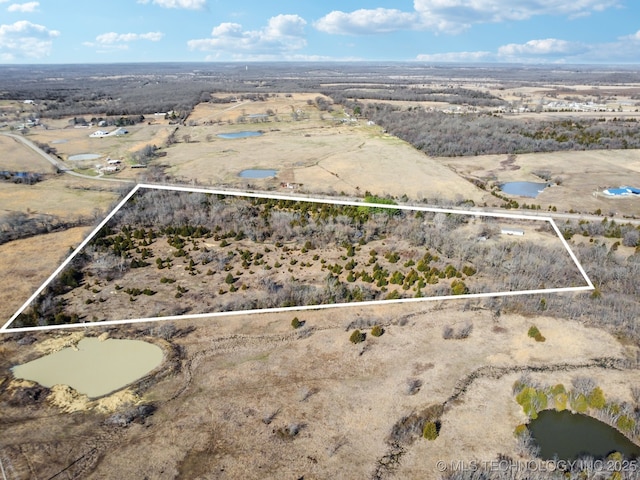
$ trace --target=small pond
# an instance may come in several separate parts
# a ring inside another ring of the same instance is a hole
[[[82,154],[72,155],[68,157],[68,160],[72,161],[93,160],[101,157],[103,155],[96,154],[92,154],[88,153],[86,154]]]
[[[143,341],[110,339],[102,341],[96,338],[84,338],[78,343],[77,348],[67,348],[12,368],[15,377],[36,382],[46,387],[51,387],[58,384],[68,385],[91,398],[102,396],[117,390],[141,378],[159,365],[163,358],[163,352],[158,346]]]
[[[239,131],[241,132],[226,133],[222,133],[217,135],[218,137],[228,139],[232,139],[245,138],[250,137],[261,136],[263,133],[259,131]]]
[[[248,169],[240,172],[239,176],[242,178],[261,179],[272,177],[275,177],[277,173],[277,170],[269,169]]]
[[[547,187],[550,185],[546,183],[542,183],[521,181],[519,182],[507,182],[501,185],[501,190],[506,193],[513,195],[535,198],[540,193]]]
[[[540,457],[546,460],[552,460],[555,456],[563,460],[574,460],[581,456],[587,455],[602,459],[615,450],[628,458],[634,458],[640,455],[640,448],[632,442],[617,430],[594,418],[584,415],[576,414],[566,411],[544,410],[538,414],[538,418],[531,421],[528,428],[540,449]]]

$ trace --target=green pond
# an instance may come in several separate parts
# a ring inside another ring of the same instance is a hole
[[[621,453],[628,458],[634,458],[640,456],[640,447],[636,445],[616,429],[594,418],[584,415],[576,414],[566,411],[544,410],[538,414],[538,418],[531,421],[528,426],[532,436],[540,449],[540,457],[546,460],[551,460],[556,457],[562,460],[573,460],[586,455],[599,459],[605,458],[609,453],[616,451]]]
[[[163,358],[163,352],[158,346],[144,341],[111,339],[102,341],[97,338],[84,338],[78,343],[77,348],[67,348],[12,368],[13,375],[17,378],[36,382],[46,387],[51,387],[58,384],[67,385],[91,398],[99,397],[120,389],[141,378],[159,365]]]

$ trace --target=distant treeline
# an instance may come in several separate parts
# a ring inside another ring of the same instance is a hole
[[[441,88],[412,88],[404,86],[394,86],[390,88],[383,88],[367,86],[359,86],[355,88],[349,85],[349,88],[339,87],[323,90],[323,94],[332,98],[337,103],[343,104],[350,99],[362,99],[388,101],[442,102],[459,105],[493,107],[506,106],[507,102],[489,93],[459,87]]]
[[[244,64],[230,63],[175,63],[56,65],[19,65],[3,68],[0,78],[0,100],[34,100],[42,118],[81,115],[96,115],[121,116],[173,111],[180,112],[184,119],[197,103],[210,100],[212,92],[232,95],[305,92],[316,93],[326,92],[337,98],[355,98],[446,101],[457,104],[498,106],[502,101],[488,94],[460,86],[480,76],[509,87],[531,85],[541,82],[569,85],[588,83],[595,86],[637,81],[637,72],[631,67],[620,67],[615,70],[589,67],[486,66],[478,67],[405,63],[336,63],[272,62]],[[379,90],[378,97],[374,96],[372,90]]]
[[[590,119],[549,121],[509,119],[487,114],[450,114],[426,111],[420,108],[404,109],[388,104],[365,104],[357,102],[348,102],[347,107],[361,112],[362,116],[374,121],[385,128],[388,132],[410,143],[431,156],[457,156],[495,154],[512,154],[574,150],[586,150],[640,148],[640,123],[633,121],[605,121]]]

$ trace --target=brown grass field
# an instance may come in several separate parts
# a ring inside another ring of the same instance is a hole
[[[562,211],[574,211],[584,213],[594,212],[599,209],[604,213],[615,212],[619,215],[640,216],[640,203],[637,198],[608,198],[601,193],[606,188],[640,184],[640,150],[619,150],[607,151],[598,151],[583,151],[525,154],[516,156],[515,162],[505,162],[507,156],[494,155],[473,157],[443,158],[439,160],[461,174],[471,178],[487,180],[493,183],[499,183],[511,181],[523,181],[544,182],[532,172],[543,170],[549,171],[553,180],[560,177],[561,183],[546,189],[534,199],[518,198],[520,202],[540,204],[545,211],[551,204]],[[488,204],[498,204],[489,197]]]
[[[633,402],[631,387],[640,381],[638,369],[613,370],[590,366],[596,358],[637,360],[638,348],[603,331],[577,322],[540,315],[497,314],[465,300],[387,305],[175,321],[177,334],[166,342],[159,324],[84,328],[74,333],[64,330],[0,335],[0,459],[8,479],[52,478],[88,478],[211,479],[442,478],[435,462],[465,460],[492,461],[501,454],[520,459],[513,430],[527,419],[511,393],[520,373],[479,376],[454,401],[446,402],[470,373],[487,366],[527,369],[558,366],[559,370],[531,373],[534,381],[569,384],[577,375],[592,377],[610,400]],[[367,122],[343,123],[343,112],[323,113],[307,103],[315,94],[276,95],[263,102],[199,105],[176,134],[177,143],[164,149],[168,155],[154,160],[176,178],[193,184],[276,190],[282,192],[406,195],[415,201],[423,198],[472,199],[477,206],[499,204],[499,200],[469,182],[474,178],[490,181],[539,180],[532,172],[544,168],[563,181],[535,198],[517,200],[567,211],[616,213],[616,217],[640,215],[638,199],[608,199],[592,193],[603,188],[628,184],[640,187],[640,154],[633,150],[520,155],[505,164],[506,156],[431,158]],[[104,399],[88,399],[61,386],[53,393],[14,379],[9,368],[41,356],[44,350],[78,341],[83,335],[97,336],[105,332],[116,338],[135,338],[158,343],[165,351],[165,362],[149,376]],[[78,244],[89,228],[78,228],[0,245],[1,318],[8,318],[54,270],[71,247]],[[105,210],[116,199],[116,184],[57,175],[31,187],[0,182],[0,212],[50,213],[70,218]],[[162,145],[174,127],[149,116],[153,124],[129,127],[129,136],[89,139],[92,130],[68,128],[68,119],[50,122],[49,129],[32,129],[28,138],[54,145],[64,161],[72,154],[95,153],[129,161],[132,152],[148,144]],[[400,462],[393,464],[392,428],[406,417],[442,407],[440,436],[433,442],[415,436],[401,444]],[[22,166],[47,173],[50,166],[19,144],[0,136],[0,170]],[[152,404],[158,409],[148,418],[122,427],[107,423],[109,416],[140,404]],[[277,169],[276,179],[246,180],[237,175],[247,168]],[[460,327],[473,325],[469,338],[444,340],[444,326]],[[217,133],[260,129],[263,136],[236,140],[217,138]],[[275,113],[267,123],[238,123],[238,116],[266,113],[269,108]],[[538,343],[526,335],[530,325],[538,326],[547,341]],[[348,338],[355,327],[367,333],[365,342],[355,345]],[[378,339],[369,334],[371,325],[382,325],[386,332]],[[422,387],[408,395],[407,383],[420,380]],[[116,176],[134,179],[138,172],[127,168]],[[297,190],[281,189],[280,182],[303,184]],[[294,315],[305,323],[298,331],[290,326]]]
[[[303,184],[302,191],[313,193],[343,193],[347,195],[363,194],[367,190],[380,195],[408,196],[415,199],[441,197],[453,199],[458,196],[480,201],[483,193],[440,163],[424,155],[405,142],[384,133],[380,127],[368,125],[362,120],[354,124],[344,124],[340,121],[345,118],[340,112],[321,112],[306,103],[316,95],[293,95],[292,99],[280,97],[263,102],[251,102],[231,105],[200,104],[189,118],[199,125],[181,127],[176,135],[180,143],[167,148],[168,156],[160,160],[171,167],[167,170],[177,178],[187,181],[192,180],[204,185],[226,185],[239,188],[278,188],[281,182]],[[242,179],[238,176],[242,170],[254,168],[279,170],[276,178],[262,180]],[[277,113],[270,122],[237,124],[237,117],[241,115],[262,114],[270,109]],[[258,129],[264,132],[264,136],[241,139],[219,139],[216,134]],[[291,111],[301,112],[302,120],[291,121]],[[190,143],[183,143],[184,135],[190,135]],[[205,121],[215,122],[211,125],[202,125]]]
[[[98,450],[70,469],[70,475],[91,478],[119,476],[158,478],[329,478],[371,478],[391,446],[387,441],[394,424],[404,417],[442,403],[454,393],[458,381],[479,367],[545,366],[568,363],[577,366],[597,356],[620,358],[636,353],[609,335],[572,322],[538,316],[534,318],[505,314],[498,319],[485,310],[463,312],[457,302],[448,304],[382,306],[331,311],[306,312],[300,316],[310,334],[298,336],[290,327],[291,314],[266,314],[244,318],[214,319],[204,322],[177,322],[180,329],[192,325],[196,330],[174,341],[185,350],[181,370],[138,390],[140,403],[152,402],[161,408],[142,425],[134,423],[125,429],[79,420],[78,414],[57,413],[66,406],[29,409],[32,422],[5,422],[3,429],[9,467],[16,478],[25,478],[29,471],[50,476],[94,447]],[[482,377],[472,382],[466,392],[443,410],[440,436],[434,443],[418,438],[406,444],[399,467],[384,474],[384,478],[437,478],[436,462],[466,459],[495,460],[498,452],[517,458],[513,430],[526,419],[510,392],[518,373],[497,378]],[[639,379],[637,371],[605,372],[590,368],[567,368],[563,372],[534,374],[537,381],[569,384],[574,375],[592,375],[610,399],[631,400],[630,385]],[[386,331],[380,338],[370,337],[361,345],[350,344],[345,326],[357,320],[383,325]],[[473,332],[466,340],[443,340],[443,325],[457,326],[472,322]],[[19,348],[11,341],[4,346],[5,357],[20,361],[37,356],[35,346]],[[548,340],[539,344],[525,334],[534,321]],[[25,407],[14,407],[4,411],[5,420],[21,417]],[[115,336],[136,337],[133,327],[110,329]],[[406,394],[408,380],[420,380],[423,386],[413,395]],[[277,432],[295,424],[300,430],[292,439]],[[66,333],[37,334],[41,342],[48,338],[70,336]],[[86,418],[104,419],[108,414],[88,413]]]
[[[0,293],[0,321],[4,324],[9,318],[53,272],[59,263],[66,257],[70,248],[75,247],[82,241],[83,237],[92,230],[87,227],[80,227],[63,231],[15,241],[0,245],[0,257],[13,260],[0,263],[0,279],[2,279]]]

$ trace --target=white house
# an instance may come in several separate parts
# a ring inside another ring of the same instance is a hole
[[[501,230],[501,234],[505,235],[520,236],[524,236],[524,231],[519,229],[507,228],[502,228]]]

